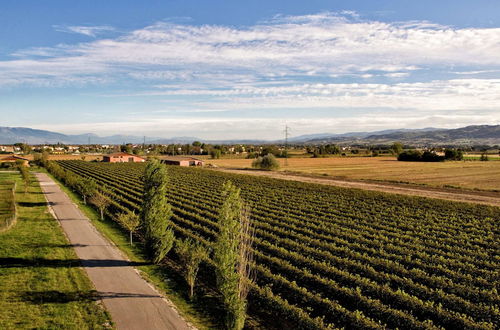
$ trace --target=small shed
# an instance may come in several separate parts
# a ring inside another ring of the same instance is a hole
[[[196,158],[190,157],[171,157],[167,158],[163,158],[161,161],[167,165],[188,166],[204,166],[204,161]]]
[[[116,153],[105,155],[103,157],[103,162],[117,163],[128,162],[145,162],[145,159],[136,155],[131,154],[123,152],[118,152],[120,153]]]

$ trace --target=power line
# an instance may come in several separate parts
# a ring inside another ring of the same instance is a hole
[[[290,126],[289,128],[287,124],[285,124],[285,128],[284,132],[285,136],[285,165],[287,168],[288,164],[288,138],[290,135],[289,130],[290,132]]]

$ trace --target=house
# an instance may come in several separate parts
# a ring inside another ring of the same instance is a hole
[[[141,157],[131,154],[123,152],[119,152],[117,153],[109,154],[103,156],[103,162],[117,163],[118,162],[145,162],[145,159]]]
[[[204,161],[191,157],[167,157],[169,158],[165,158],[161,159],[161,162],[168,165],[187,166],[204,166]]]
[[[14,151],[14,147],[12,146],[0,146],[0,151],[4,152],[8,152],[13,153]]]
[[[25,158],[14,155],[9,155],[2,157],[0,155],[0,163],[14,163],[14,164],[19,162],[22,163],[23,166],[29,166],[29,160]]]

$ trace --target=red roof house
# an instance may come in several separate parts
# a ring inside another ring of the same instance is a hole
[[[117,163],[126,162],[145,162],[145,159],[136,155],[131,154],[123,152],[118,152],[120,153],[116,153],[105,155],[103,157],[103,162]]]

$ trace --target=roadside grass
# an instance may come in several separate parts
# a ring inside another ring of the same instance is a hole
[[[15,197],[13,193],[13,189],[15,188],[15,181],[5,180],[0,180],[0,232],[8,230],[15,223],[16,217]]]
[[[0,329],[90,329],[98,329],[113,328],[109,315],[99,303],[92,284],[81,267],[76,255],[57,222],[48,211],[45,199],[38,182],[34,179],[26,194],[20,176],[15,173],[0,173],[0,182],[11,181],[17,182],[16,198],[18,213],[17,225],[0,234]]]
[[[170,300],[185,319],[199,329],[221,329],[221,320],[215,319],[213,316],[221,313],[213,313],[218,304],[214,304],[210,292],[204,289],[199,287],[200,294],[196,295],[194,300],[190,301],[188,295],[188,287],[179,272],[179,268],[174,263],[168,260],[160,266],[151,264],[144,253],[144,249],[141,243],[135,241],[132,247],[129,242],[129,233],[108,217],[101,221],[99,213],[92,207],[84,204],[82,198],[76,193],[67,187],[44,169],[39,169],[51,177],[91,221],[94,226],[109,240],[115,244],[129,260],[139,265],[134,267],[141,271],[141,276],[151,283]]]

